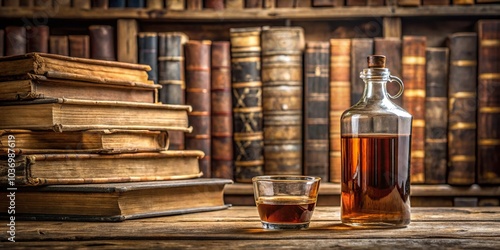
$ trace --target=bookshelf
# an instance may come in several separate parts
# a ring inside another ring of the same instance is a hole
[[[228,10],[217,11],[208,9],[198,11],[182,10],[171,11],[145,8],[100,9],[55,8],[35,7],[0,7],[1,30],[8,25],[22,25],[33,23],[48,25],[54,34],[64,34],[69,33],[80,34],[92,24],[105,24],[114,26],[119,33],[116,37],[121,40],[120,29],[128,32],[123,32],[129,41],[134,41],[138,32],[157,32],[180,31],[185,33],[193,40],[229,40],[229,28],[259,26],[300,26],[304,28],[306,41],[311,40],[325,41],[333,37],[400,37],[404,35],[427,35],[429,47],[444,46],[446,35],[456,32],[474,31],[478,19],[494,19],[500,17],[500,3],[465,6],[460,5],[407,7],[391,6],[369,7],[347,7],[287,8]],[[490,199],[500,202],[500,186],[495,185],[487,186],[461,186],[421,184],[412,186],[412,206],[455,206],[464,198],[477,198],[479,202]],[[237,183],[226,188],[226,202],[235,205],[248,205],[253,203],[252,185],[243,183]],[[319,205],[338,205],[341,184],[322,183]],[[131,30],[125,27],[136,27]]]

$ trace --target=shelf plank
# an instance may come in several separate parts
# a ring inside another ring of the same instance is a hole
[[[5,18],[26,18],[81,19],[106,19],[129,18],[145,20],[161,20],[166,21],[171,20],[194,21],[251,21],[274,20],[330,20],[350,18],[407,17],[458,16],[476,16],[485,17],[490,16],[494,17],[500,15],[500,4],[493,4],[489,5],[457,6],[431,6],[409,7],[384,6],[378,7],[348,7],[326,8],[285,8],[263,9],[226,10],[218,11],[207,9],[199,11],[181,11],[127,8],[123,9],[67,9],[36,7],[18,8],[20,7],[0,7],[0,17]]]
[[[434,197],[441,196],[446,196],[450,197],[455,196],[465,197],[474,196],[483,196],[500,197],[500,186],[480,186],[475,184],[470,186],[452,186],[444,184],[440,185],[411,185],[411,196],[430,196]],[[231,185],[226,186],[225,193],[227,195],[253,195],[253,189],[251,184],[236,183]],[[340,195],[340,184],[330,183],[321,183],[319,193],[321,195]]]

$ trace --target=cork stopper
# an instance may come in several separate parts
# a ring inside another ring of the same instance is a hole
[[[385,68],[386,56],[382,55],[371,55],[367,57],[368,67],[369,68]]]

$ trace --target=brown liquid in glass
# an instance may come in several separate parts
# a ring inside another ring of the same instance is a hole
[[[262,199],[257,201],[257,207],[261,220],[266,222],[273,223],[282,223],[286,224],[301,223],[308,223],[312,217],[313,211],[315,207],[315,201],[306,197],[295,197],[291,196],[289,197],[275,197],[268,199]]]
[[[410,179],[409,162],[410,135],[372,135],[356,137],[342,136],[342,156],[341,217],[343,223],[355,226],[372,226],[376,227],[397,226],[404,226],[410,223]]]

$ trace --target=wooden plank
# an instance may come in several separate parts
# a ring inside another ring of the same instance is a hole
[[[500,240],[495,238],[479,239],[449,239],[435,238],[413,239],[392,239],[330,239],[326,240],[322,239],[318,240],[314,239],[256,240],[233,240],[229,242],[226,240],[196,240],[190,239],[186,240],[180,239],[158,240],[102,240],[80,241],[69,241],[65,242],[55,241],[45,241],[6,243],[7,242],[0,243],[0,248],[5,249],[91,249],[95,248],[102,249],[189,249],[195,247],[206,249],[225,249],[230,243],[231,249],[281,249],[285,248],[304,249],[335,249],[354,248],[387,249],[402,249],[402,246],[407,249],[427,249],[430,245],[434,248],[449,249],[497,249],[500,243]]]
[[[281,20],[285,19],[298,20],[321,20],[340,19],[344,18],[377,16],[384,17],[410,17],[419,16],[423,17],[438,16],[478,16],[482,17],[491,16],[497,16],[500,11],[500,5],[495,4],[491,5],[457,6],[421,6],[413,8],[404,8],[392,6],[371,7],[327,8],[285,8],[263,9],[226,10],[214,12],[210,10],[192,11],[170,11],[166,12],[158,11],[151,11],[147,9],[94,9],[91,11],[86,11],[74,8],[63,11],[56,11],[51,8],[38,7],[26,8],[4,7],[0,8],[0,16],[7,18],[27,18],[39,15],[39,13],[46,13],[48,17],[55,18],[70,19],[74,18],[85,19],[111,19],[126,18],[139,19],[196,21],[197,20],[211,20],[215,21],[222,20],[226,21],[231,20],[243,20],[247,21],[258,20]]]

